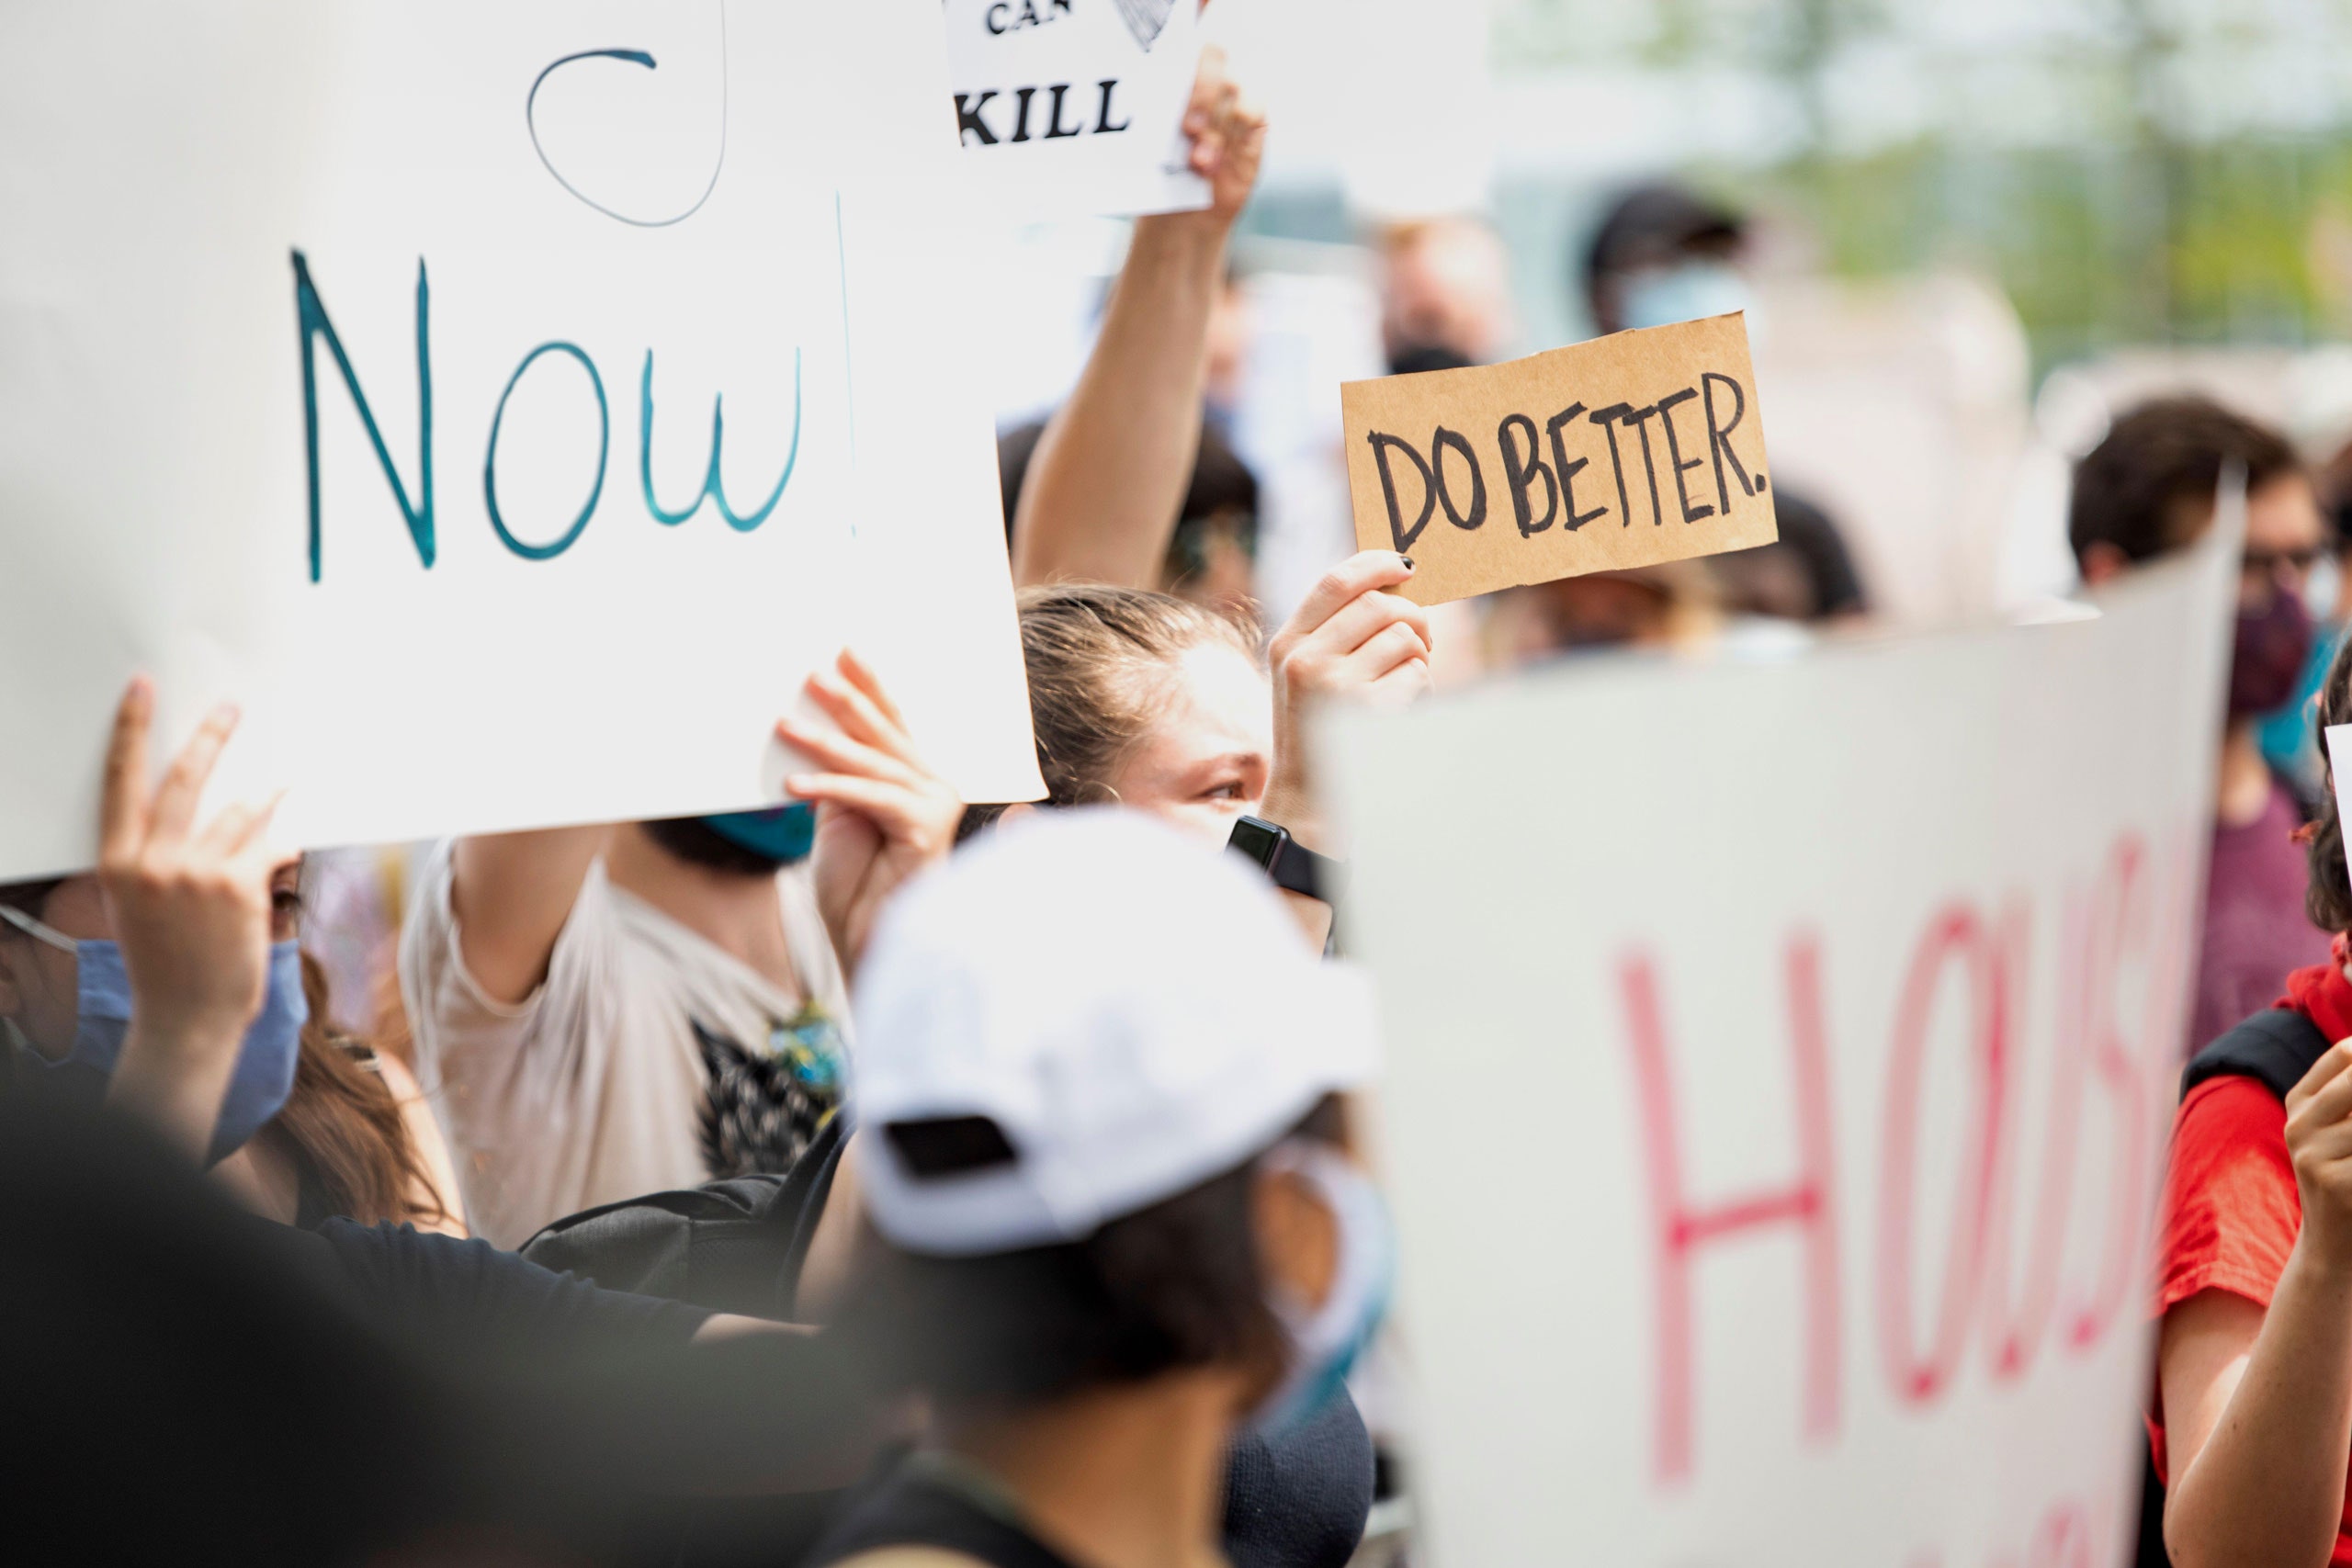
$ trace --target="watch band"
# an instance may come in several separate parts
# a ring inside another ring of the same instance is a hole
[[[1317,853],[1297,841],[1284,827],[1247,814],[1238,820],[1227,846],[1260,865],[1279,888],[1323,902],[1331,902],[1341,874],[1341,863]]]

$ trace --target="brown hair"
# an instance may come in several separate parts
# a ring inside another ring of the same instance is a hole
[[[373,1053],[365,1043],[333,1027],[324,970],[311,954],[301,953],[303,987],[310,1015],[301,1033],[294,1084],[288,1101],[262,1135],[280,1138],[304,1178],[313,1185],[325,1214],[347,1217],[363,1224],[443,1221],[452,1219],[434,1187],[397,1102],[372,1062]]]
[[[1211,609],[1162,593],[1103,584],[1078,583],[1030,588],[1019,596],[1019,617],[1038,764],[1047,790],[1045,805],[1066,806],[1105,803],[1116,797],[1108,781],[1147,733],[1175,660],[1196,647],[1222,642],[1254,661],[1259,658],[1253,640],[1238,624]],[[1001,812],[1001,807],[977,807],[965,818],[966,836]]]
[[[2344,830],[2335,800],[2331,766],[2314,818],[2301,833],[2308,855],[2307,911],[2312,920],[2324,931],[2352,932],[2352,874],[2347,874]],[[2315,702],[2314,726],[2323,759],[2328,756],[2324,731],[2329,726],[2352,723],[2352,639],[2347,639],[2335,654]]]
[[[325,972],[307,951],[301,954],[302,982],[310,1017],[300,1034],[294,1083],[287,1102],[257,1137],[277,1142],[326,1214],[345,1216],[363,1223],[449,1220],[390,1090],[373,1068],[366,1043],[332,1028]],[[39,919],[62,877],[0,886],[0,901]]]
[[[2234,460],[2245,468],[2248,492],[2302,468],[2293,449],[2280,434],[2202,396],[2175,396],[2149,401],[2122,415],[2075,469],[2069,516],[2070,541],[2078,562],[2092,545],[2105,543],[2136,564],[2187,543],[2182,523],[2185,508],[2211,505],[2225,463]]]

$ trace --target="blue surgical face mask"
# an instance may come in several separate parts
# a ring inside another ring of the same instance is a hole
[[[1376,1336],[1386,1312],[1394,1272],[1393,1242],[1385,1205],[1370,1179],[1346,1156],[1327,1145],[1303,1139],[1279,1145],[1261,1161],[1261,1170],[1295,1175],[1314,1190],[1332,1212],[1338,1230],[1337,1266],[1323,1303],[1312,1308],[1279,1291],[1272,1304],[1289,1341],[1290,1358],[1286,1374],[1250,1415],[1246,1425],[1262,1436],[1281,1433],[1315,1415],[1339,1390]]]
[[[706,827],[739,847],[786,865],[808,858],[813,845],[816,814],[814,807],[807,802],[795,802],[770,808],[705,816],[700,819]]]
[[[1735,267],[1718,259],[1690,259],[1670,266],[1639,271],[1626,279],[1623,294],[1624,325],[1629,329],[1656,327],[1747,310],[1753,316],[1754,308],[1746,281]],[[1757,334],[1753,319],[1747,323],[1751,339]]]
[[[297,942],[273,943],[263,1008],[247,1031],[216,1125],[209,1159],[216,1163],[243,1145],[284,1107],[293,1086],[302,1028],[310,1019]],[[132,1014],[131,990],[119,944],[111,941],[74,941],[20,910],[0,904],[0,917],[38,940],[74,954],[77,966],[77,1028],[65,1059],[110,1075],[118,1062]]]

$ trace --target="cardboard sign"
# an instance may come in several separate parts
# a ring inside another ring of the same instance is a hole
[[[1759,408],[1742,318],[1736,314],[1611,336],[1498,365],[1392,377],[1341,387],[1346,448],[1358,547],[1395,549],[1411,556],[1419,570],[1400,592],[1423,604],[1598,570],[1629,568],[1767,544],[1777,539]]]
[[[101,752],[115,697],[134,669],[158,677],[166,756],[210,701],[233,696],[247,709],[220,793],[294,785],[280,823],[297,842],[357,841],[746,807],[776,797],[788,760],[771,737],[808,671],[847,642],[876,664],[932,758],[972,799],[1037,793],[982,377],[961,348],[956,270],[936,267],[956,151],[939,107],[944,72],[910,69],[907,39],[937,25],[931,0],[714,6],[422,3],[93,4],[0,11],[0,186],[11,192],[11,243],[1,248],[0,553],[0,879],[89,863]]]
[[[995,209],[1017,220],[1091,215],[1130,215],[1202,209],[1212,199],[1207,183],[1188,168],[1189,148],[1180,130],[1199,62],[1198,0],[944,0],[949,64],[964,168]]]
[[[2137,1509],[2151,1340],[2146,1254],[2183,1051],[2234,586],[2233,541],[2140,573],[2086,620],[1830,649],[1766,667],[1584,661],[1395,715],[1340,715],[1322,757],[1351,837],[1345,930],[1375,973],[1392,1057],[1383,1134],[1399,1235],[1400,1328],[1417,1382],[1414,1484],[1433,1564],[2013,1568],[2126,1562]]]

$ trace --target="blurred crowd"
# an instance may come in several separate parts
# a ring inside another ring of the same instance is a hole
[[[811,714],[776,727],[803,764],[772,808],[277,858],[266,802],[197,812],[236,714],[218,712],[153,783],[150,684],[134,682],[117,716],[96,871],[0,887],[0,1337],[35,1518],[102,1561],[160,1531],[235,1562],[967,1562],[1119,1568],[1226,1560],[1247,1568],[1396,1560],[1407,1415],[1383,1367],[1391,1249],[1361,1121],[1374,1076],[1372,1021],[1324,897],[1340,842],[1300,737],[1319,705],[1411,703],[1434,689],[1590,656],[1761,659],[2109,586],[2201,536],[2240,485],[2245,528],[2193,1026],[2180,1051],[2228,1042],[2183,1110],[2165,1233],[2153,1503],[2181,1562],[2352,1560],[2338,1529],[2352,1412],[2347,1113],[2329,1043],[2352,1032],[2352,888],[2315,720],[2352,719],[2344,592],[2352,450],[2314,450],[2189,380],[2106,407],[2065,462],[2064,507],[1977,506],[1931,492],[1979,448],[2030,475],[2024,427],[1980,438],[1950,411],[1924,434],[1814,410],[1904,401],[1825,357],[1824,306],[1758,278],[1751,217],[1673,182],[1623,191],[1565,267],[1602,333],[1747,310],[1773,427],[1779,542],[1694,561],[1577,577],[1425,610],[1402,594],[1411,559],[1354,547],[1337,432],[1334,365],[1404,374],[1489,363],[1521,350],[1507,250],[1479,218],[1453,214],[1380,229],[1352,284],[1250,265],[1233,231],[1256,179],[1266,126],[1211,60],[1186,123],[1212,206],[1136,221],[1074,383],[1001,436],[1002,500],[1045,801],[967,805],[931,769],[885,686],[852,651],[808,679]],[[2327,1037],[2283,1083],[2240,1021],[2303,1018]],[[2064,547],[2064,574],[2000,573],[2036,528]],[[1883,511],[1858,483],[1935,447]],[[1371,315],[1327,307],[1368,281]]]

